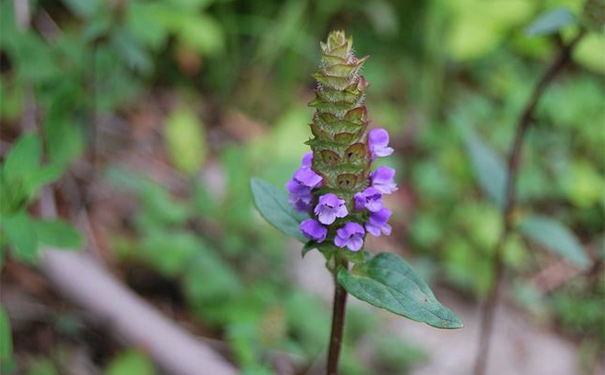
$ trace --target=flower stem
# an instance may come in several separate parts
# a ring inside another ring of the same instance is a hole
[[[338,362],[342,344],[343,331],[344,327],[347,292],[339,283],[337,279],[337,275],[339,267],[347,268],[348,264],[346,260],[336,255],[336,265],[333,272],[335,289],[334,294],[332,325],[329,346],[327,370],[327,375],[337,375],[338,371]]]

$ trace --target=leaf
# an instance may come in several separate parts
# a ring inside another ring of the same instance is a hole
[[[5,161],[4,168],[7,180],[12,181],[34,173],[39,167],[41,158],[42,148],[39,138],[33,134],[28,134],[20,137],[13,147],[10,151]]]
[[[539,15],[525,30],[525,34],[528,36],[546,35],[558,32],[560,30],[564,27],[577,23],[577,19],[568,8],[558,8],[556,9],[549,10]]]
[[[503,207],[505,200],[505,186],[507,178],[507,174],[504,161],[495,151],[490,148],[469,128],[465,128],[463,132],[467,153],[469,154],[475,175],[482,189],[498,206]]]
[[[105,373],[108,375],[130,375],[134,374],[141,375],[156,375],[157,372],[151,360],[145,355],[139,351],[135,350],[130,350],[120,354],[111,360]]]
[[[38,241],[42,244],[58,248],[80,250],[84,244],[84,240],[80,233],[70,224],[62,220],[45,220],[43,221],[35,221],[34,226],[38,237]]]
[[[278,230],[291,237],[295,238],[304,243],[309,240],[302,234],[299,228],[301,222],[307,218],[307,215],[297,213],[292,207],[288,201],[288,195],[286,191],[277,188],[260,178],[252,178],[250,182],[255,205],[258,210],[265,219]]]
[[[576,236],[566,227],[557,221],[546,217],[538,216],[530,216],[523,219],[520,224],[519,228],[521,232],[534,241],[550,249],[560,256],[574,263],[580,267],[585,268],[590,264],[590,260],[584,252],[580,243]]]
[[[36,230],[28,215],[25,211],[21,211],[11,217],[2,217],[2,227],[12,245],[13,255],[20,260],[30,263],[32,263],[37,259],[38,253]]]
[[[312,250],[316,248],[317,248],[318,243],[315,241],[313,240],[306,242],[301,251],[301,253],[302,257],[304,258],[307,253]]]
[[[12,337],[9,319],[7,314],[3,307],[0,304],[0,367],[6,365],[12,361],[13,352]]]
[[[204,161],[206,147],[204,138],[203,125],[191,110],[183,108],[179,108],[172,112],[166,121],[165,133],[167,149],[170,157],[175,166],[184,173],[190,175],[195,174]]]
[[[375,256],[364,265],[360,271],[353,269],[352,273],[342,267],[338,273],[338,281],[350,294],[363,301],[375,306],[416,321],[423,322],[433,327],[448,329],[461,328],[463,324],[456,314],[438,302],[433,293],[427,285],[403,259],[392,253],[382,253]]]

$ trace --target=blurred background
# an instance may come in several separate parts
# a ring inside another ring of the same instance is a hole
[[[403,1],[237,0],[0,0],[0,108],[3,181],[28,171],[27,156],[6,157],[18,142],[38,144],[42,170],[53,171],[30,190],[26,182],[3,185],[2,269],[1,278],[2,373],[34,375],[73,374],[141,375],[166,374],[145,345],[131,345],[88,310],[64,297],[61,289],[45,277],[35,256],[47,246],[77,248],[103,265],[128,288],[248,375],[322,374],[329,332],[332,280],[316,251],[301,259],[299,245],[265,223],[253,208],[248,180],[255,175],[283,187],[307,150],[314,82],[310,76],[320,62],[319,44],[333,28],[352,34],[358,56],[371,55],[362,72],[371,84],[366,99],[372,124],[388,129],[395,152],[385,163],[397,168],[398,190],[386,204],[393,209],[393,236],[368,241],[369,250],[397,252],[406,258],[435,290],[437,297],[464,319],[463,330],[440,331],[349,300],[342,375],[469,375],[477,348],[480,306],[490,288],[494,247],[500,235],[502,217],[493,193],[519,117],[532,90],[560,48],[577,34],[581,24],[603,21],[603,7],[587,17],[582,0],[407,0]],[[572,62],[542,96],[524,146],[518,183],[519,204],[514,213],[519,222],[530,217],[542,224],[511,235],[505,245],[505,274],[490,360],[490,374],[516,375],[602,374],[605,331],[603,257],[605,166],[605,38],[601,26],[587,32],[573,51]],[[63,231],[35,223],[45,215],[39,187],[50,186]],[[24,221],[37,228],[30,236]]]

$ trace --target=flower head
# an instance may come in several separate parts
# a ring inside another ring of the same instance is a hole
[[[317,221],[313,219],[307,219],[300,224],[300,228],[304,236],[310,239],[321,243],[325,240],[328,232],[327,228],[322,225]]]
[[[363,245],[363,240],[365,233],[365,229],[358,223],[348,222],[341,228],[336,231],[337,235],[334,240],[335,245],[339,247],[346,247],[350,250],[355,252],[361,249]]]
[[[387,156],[392,154],[394,150],[390,147],[388,147],[389,139],[389,134],[385,129],[381,128],[377,128],[370,131],[368,135],[370,152],[371,150],[373,157],[377,156],[382,157]]]
[[[320,197],[317,205],[314,210],[320,222],[327,225],[331,224],[335,221],[337,217],[341,218],[345,217],[348,213],[345,200],[338,198],[335,194],[329,193]]]
[[[369,215],[368,221],[365,225],[366,230],[373,235],[379,237],[382,233],[386,235],[390,235],[392,228],[388,223],[389,219],[393,212],[387,208],[382,208],[380,211],[374,212]]]
[[[371,173],[370,177],[372,186],[373,187],[384,194],[389,194],[397,190],[397,186],[394,181],[395,169],[385,166],[379,166],[375,171]]]
[[[363,191],[354,195],[355,208],[356,210],[360,210],[367,209],[372,212],[375,212],[383,208],[382,193],[377,189],[373,187],[368,187]]]

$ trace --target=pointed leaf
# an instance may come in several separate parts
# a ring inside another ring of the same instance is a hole
[[[584,252],[580,243],[576,236],[566,227],[558,221],[546,217],[538,216],[529,216],[520,223],[520,231],[536,242],[550,249],[560,256],[574,263],[580,267],[585,268],[590,264],[590,260]]]
[[[7,180],[12,181],[18,178],[29,175],[35,172],[39,167],[41,159],[42,148],[39,138],[33,134],[28,134],[20,137],[13,147],[10,151],[5,161],[4,168]]]
[[[37,258],[38,254],[37,237],[35,228],[28,215],[24,210],[9,217],[2,217],[2,228],[12,245],[13,255],[18,259],[32,264]]]
[[[289,236],[297,239],[306,244],[308,240],[299,229],[300,223],[309,216],[301,214],[294,210],[288,201],[288,195],[286,191],[275,187],[262,179],[258,178],[252,178],[250,183],[255,205],[265,220],[266,220],[277,229]]]
[[[34,222],[35,228],[39,242],[46,245],[58,248],[79,250],[84,244],[83,236],[70,224],[62,220],[46,220],[44,221],[38,221]]]
[[[481,187],[487,196],[491,198],[500,207],[504,206],[507,175],[504,161],[498,154],[484,143],[485,142],[468,127],[464,132],[464,138],[466,145],[467,152],[471,160],[475,175]]]
[[[577,23],[577,19],[568,8],[558,8],[556,9],[548,10],[537,17],[525,30],[525,35],[530,36],[545,35],[555,33],[562,29],[563,27]]]
[[[460,328],[464,325],[456,314],[440,303],[427,285],[403,259],[392,253],[382,253],[375,256],[364,265],[359,273],[354,270],[350,272],[342,267],[338,273],[338,281],[349,293],[359,299],[377,307],[384,309],[412,320],[423,322],[433,327],[449,329]]]

